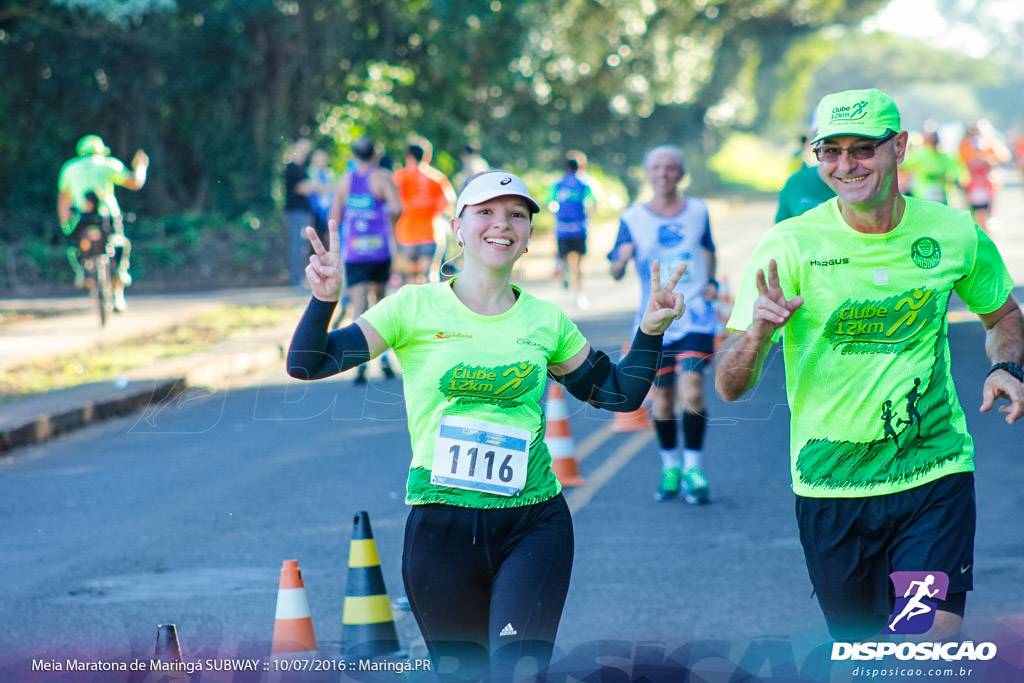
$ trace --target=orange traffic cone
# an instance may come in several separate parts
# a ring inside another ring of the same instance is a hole
[[[717,352],[727,334],[726,324],[730,318],[733,308],[733,297],[729,289],[728,283],[724,278],[720,285],[718,299],[714,302],[717,320],[716,331],[714,343],[714,350]]]
[[[612,431],[618,433],[640,431],[652,429],[653,425],[646,406],[642,405],[636,410],[629,412],[615,412],[613,418]],[[623,357],[629,352],[629,343],[623,345]],[[650,391],[646,400],[650,399]]]
[[[271,654],[311,652],[317,651],[318,647],[302,575],[297,560],[284,560],[281,571],[272,644]]]
[[[343,610],[342,643],[348,654],[364,658],[368,658],[400,652],[400,647],[369,518],[367,512],[361,510],[355,517],[348,564],[349,570]]]
[[[563,487],[574,487],[583,485],[585,482],[580,475],[578,464],[575,454],[575,444],[571,434],[567,407],[562,386],[557,382],[551,382],[545,407],[546,427],[544,439],[552,458],[552,470]]]

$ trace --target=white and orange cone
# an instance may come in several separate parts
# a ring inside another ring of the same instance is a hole
[[[714,348],[716,353],[727,335],[727,330],[726,325],[731,315],[733,308],[733,298],[727,281],[723,280],[720,285],[717,300],[714,302],[717,320]]]
[[[550,382],[545,408],[546,428],[544,439],[552,458],[552,470],[563,487],[574,487],[583,485],[585,481],[581,477],[577,460],[575,443],[571,434],[567,406],[562,385],[556,382]]]
[[[297,560],[285,560],[281,569],[271,652],[275,654],[314,652],[319,650],[315,634],[308,601],[300,568]]]
[[[653,429],[653,424],[648,411],[645,405],[641,405],[637,410],[629,412],[615,412],[613,418],[612,431],[618,433],[641,431]],[[629,343],[623,345],[622,355],[625,356],[629,350]],[[650,391],[648,395],[645,399],[645,403],[650,397]]]

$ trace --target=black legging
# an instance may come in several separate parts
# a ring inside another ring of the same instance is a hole
[[[442,680],[475,680],[510,673],[524,656],[536,659],[539,672],[548,666],[570,579],[574,545],[571,517],[562,495],[543,503],[523,507],[484,510],[437,504],[413,506],[407,521],[403,562],[403,577],[409,601],[434,664]],[[457,663],[443,658],[456,657]]]

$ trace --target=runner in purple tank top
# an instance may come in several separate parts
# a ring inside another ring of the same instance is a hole
[[[391,245],[394,240],[394,225],[401,213],[401,206],[397,190],[390,173],[377,165],[377,152],[373,141],[363,137],[353,145],[352,151],[357,166],[345,174],[339,184],[333,202],[330,219],[341,223],[342,255],[344,262],[346,292],[351,304],[351,319],[358,319],[368,308],[371,297],[374,304],[384,297],[391,266]],[[388,377],[395,376],[385,355],[381,355],[382,372]],[[366,382],[366,366],[362,365],[357,372],[356,383]],[[336,319],[334,328],[342,321]]]

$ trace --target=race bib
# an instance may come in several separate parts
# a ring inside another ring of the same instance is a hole
[[[660,277],[663,286],[677,269],[684,263],[684,260],[676,258],[667,255],[661,262],[660,267]],[[679,281],[680,284],[685,284],[690,282],[692,278],[689,269],[682,275]]]
[[[432,484],[469,490],[482,491],[509,497],[518,495],[525,485],[531,433],[526,430],[480,420],[450,416],[442,416],[435,444],[431,480]]]

